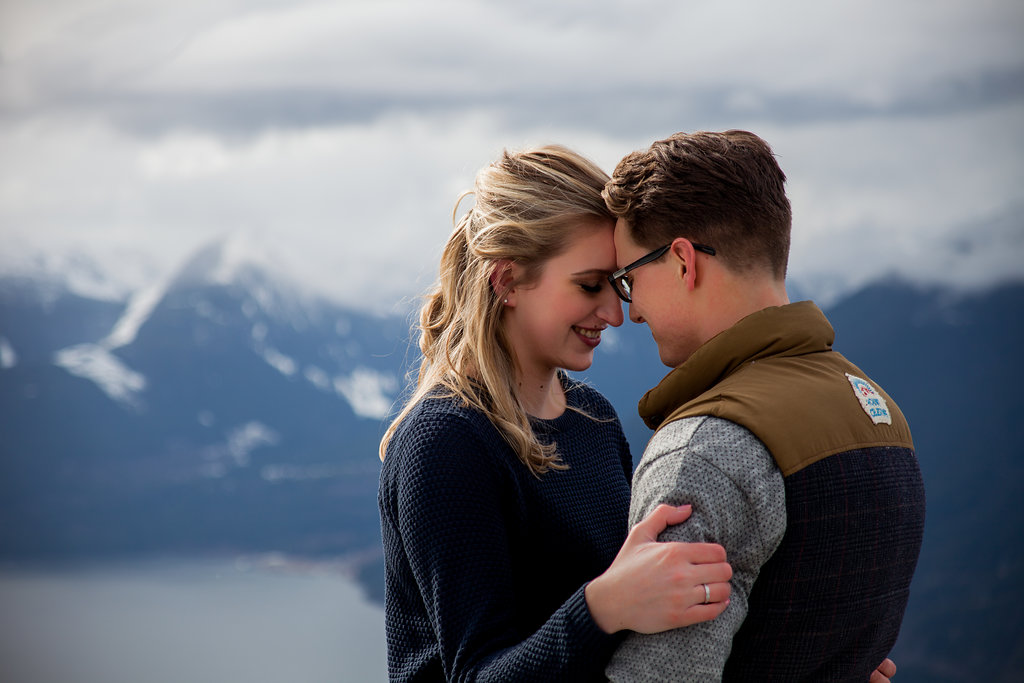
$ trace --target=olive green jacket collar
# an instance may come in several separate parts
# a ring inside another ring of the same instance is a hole
[[[639,403],[639,413],[650,429],[656,429],[675,409],[700,395],[745,364],[762,358],[795,356],[831,350],[835,335],[833,328],[819,308],[810,300],[777,307],[770,307],[750,314],[702,345],[681,365],[666,375],[660,383],[646,394]]]

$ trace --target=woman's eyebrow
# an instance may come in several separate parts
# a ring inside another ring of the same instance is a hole
[[[609,270],[597,268],[593,268],[573,273],[572,274],[573,277],[590,276],[606,276],[613,272],[612,270]]]

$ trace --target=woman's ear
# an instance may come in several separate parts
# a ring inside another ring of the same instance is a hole
[[[495,263],[490,276],[491,287],[497,297],[502,300],[505,305],[514,305],[514,289],[513,285],[514,277],[514,265],[512,261],[508,259],[501,259]]]

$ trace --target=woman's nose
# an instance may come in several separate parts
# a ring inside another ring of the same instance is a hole
[[[612,289],[608,286],[605,299],[602,303],[598,313],[599,317],[611,326],[616,327],[620,326],[624,322],[624,317],[622,307],[622,302]]]

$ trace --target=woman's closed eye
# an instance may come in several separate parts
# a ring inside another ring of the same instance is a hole
[[[603,284],[599,281],[595,283],[579,283],[579,286],[586,292],[590,294],[595,294],[600,293],[603,288]]]

